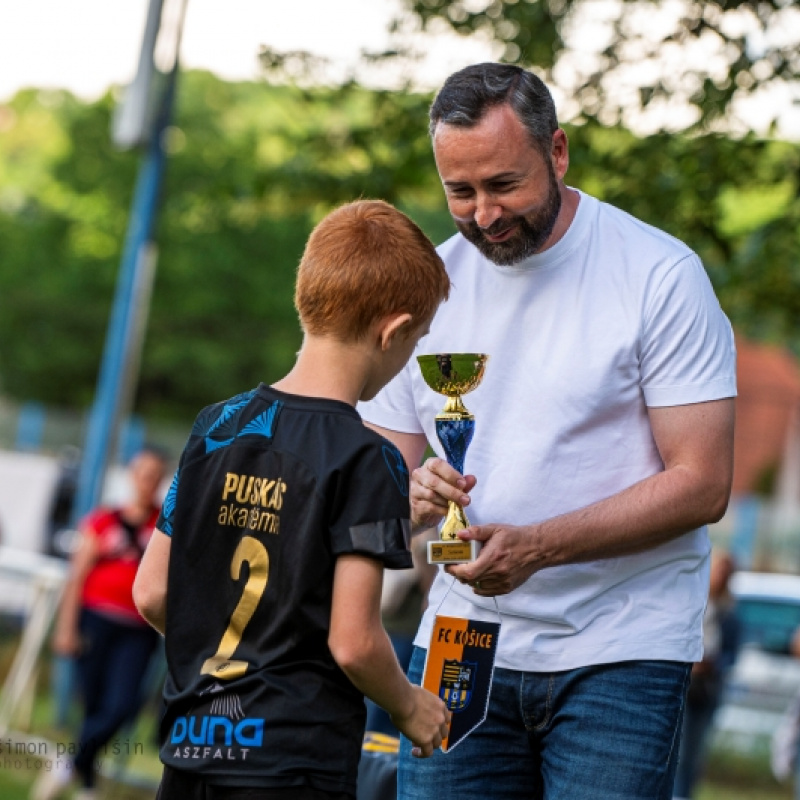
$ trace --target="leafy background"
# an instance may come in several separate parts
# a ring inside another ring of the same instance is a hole
[[[497,43],[498,57],[536,67],[562,99],[571,146],[569,182],[683,239],[701,254],[723,306],[738,331],[754,339],[784,344],[800,355],[800,198],[800,152],[795,142],[781,139],[777,113],[753,132],[739,118],[740,103],[760,90],[796,84],[800,65],[797,44],[766,32],[787,28],[787,14],[799,12],[794,2],[619,2],[602,22],[593,61],[574,45],[577,15],[593,10],[591,2],[479,2],[410,1],[397,29],[449,26],[467,35],[489,36]],[[229,83],[200,70],[181,74],[175,118],[164,143],[169,156],[158,227],[159,258],[135,408],[149,418],[186,421],[203,405],[281,375],[290,367],[301,338],[292,302],[294,273],[309,230],[330,207],[357,197],[381,197],[402,207],[439,243],[453,232],[432,158],[426,122],[430,94],[406,86],[392,90],[367,89],[356,77],[334,87],[324,84],[324,64],[263,49],[263,81]],[[65,91],[25,90],[0,106],[0,392],[13,399],[82,410],[91,404],[140,155],[112,149],[109,132],[116,91],[95,102],[82,102]],[[707,48],[722,47],[726,70],[711,56],[704,65],[687,59],[681,74],[643,68],[674,48],[702,40]],[[655,44],[642,13],[663,14],[666,6],[683,9],[661,22]],[[647,115],[661,103],[681,99],[683,113]],[[395,51],[372,59],[410,59],[409,52]],[[631,92],[631,62],[639,85]]]

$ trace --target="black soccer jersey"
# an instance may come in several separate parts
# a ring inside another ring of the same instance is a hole
[[[365,716],[363,698],[334,661],[328,647],[334,563],[339,555],[356,553],[375,558],[390,568],[410,567],[408,473],[400,453],[389,442],[365,427],[354,408],[337,401],[288,395],[264,386],[203,410],[196,420],[157,526],[172,538],[166,616],[167,679],[164,692],[166,708],[161,727],[161,759],[176,769],[200,772],[219,785],[277,787],[308,785],[325,791],[354,793]]]

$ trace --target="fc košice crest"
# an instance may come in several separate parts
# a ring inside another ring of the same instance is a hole
[[[472,696],[477,666],[477,662],[470,662],[445,659],[440,684],[440,697],[445,703],[448,709],[453,712],[458,712],[463,710],[468,706]]]

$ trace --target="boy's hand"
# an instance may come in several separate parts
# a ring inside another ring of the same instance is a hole
[[[393,723],[401,733],[407,737],[412,743],[412,756],[424,758],[430,757],[436,749],[440,747],[443,740],[448,734],[451,714],[442,700],[424,688],[417,686],[412,686],[412,692],[413,704],[411,712],[404,718],[394,714],[391,718]]]

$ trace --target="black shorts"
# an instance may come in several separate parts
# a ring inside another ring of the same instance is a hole
[[[331,793],[304,786],[285,788],[272,788],[238,787],[215,785],[210,784],[204,777],[165,766],[157,795],[155,800],[354,800],[354,796],[347,793]]]

